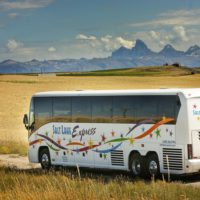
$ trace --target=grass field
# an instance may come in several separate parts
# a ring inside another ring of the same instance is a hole
[[[139,180],[134,180],[130,178],[122,176],[109,177],[101,176],[94,177],[89,174],[85,174],[85,177],[79,178],[76,172],[68,171],[67,170],[55,172],[55,171],[46,173],[41,171],[31,170],[33,171],[19,171],[1,167],[0,170],[0,199],[5,200],[25,200],[40,199],[44,200],[48,199],[67,199],[72,200],[77,199],[98,200],[123,199],[130,200],[128,199],[143,200],[164,200],[168,199],[173,200],[198,200],[200,196],[200,192],[199,188],[188,186],[178,183],[168,183],[164,181],[152,181],[146,182]]]
[[[14,153],[26,154],[27,144],[27,133],[22,122],[23,115],[28,112],[31,95],[36,92],[59,90],[80,90],[101,89],[105,90],[110,89],[130,89],[153,88],[177,88],[200,87],[200,74],[190,75],[183,75],[181,70],[180,74],[175,70],[169,73],[177,74],[172,76],[158,76],[152,75],[153,67],[148,76],[128,76],[129,72],[124,76],[104,76],[57,76],[53,77],[16,75],[0,75],[0,91],[1,95],[0,102],[0,142],[5,145],[0,145],[0,153]],[[140,72],[144,71],[144,68],[141,68]]]

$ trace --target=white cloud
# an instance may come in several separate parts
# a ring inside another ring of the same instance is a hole
[[[112,38],[112,36],[111,35],[107,35],[103,37],[102,36],[100,40],[105,43],[109,43]]]
[[[134,23],[129,26],[135,27],[154,26],[154,27],[161,26],[185,26],[200,25],[200,9],[194,9],[192,10],[179,10],[169,11],[165,13],[158,15],[157,19],[152,20],[148,21]]]
[[[76,36],[76,39],[81,40],[96,40],[96,37],[94,36],[88,36],[81,34],[80,34]]]
[[[18,13],[9,13],[8,16],[13,19],[18,17],[20,14]]]
[[[55,0],[20,0],[16,1],[6,0],[1,0],[0,3],[0,9],[5,10],[20,9],[18,10],[27,9],[33,9],[45,7],[47,6]]]
[[[131,48],[134,46],[134,42],[130,40],[127,40],[121,37],[117,37],[116,40],[120,45],[130,49]]]
[[[172,29],[175,31],[182,41],[188,41],[188,38],[184,27],[182,26],[176,26]]]
[[[151,36],[153,39],[158,40],[160,38],[160,34],[152,30],[153,31],[150,31]]]
[[[56,50],[56,48],[54,47],[50,47],[49,49],[48,47],[48,52],[55,52]]]
[[[7,41],[9,42],[6,44],[7,49],[12,52],[23,46],[23,43],[17,41],[13,39]]]

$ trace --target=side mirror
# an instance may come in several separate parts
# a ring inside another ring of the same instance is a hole
[[[27,130],[28,130],[29,126],[28,125],[28,118],[27,114],[24,114],[23,122]]]

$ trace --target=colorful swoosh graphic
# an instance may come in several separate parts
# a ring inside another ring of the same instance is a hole
[[[149,135],[156,129],[160,126],[167,123],[174,121],[174,119],[172,118],[163,118],[162,120],[153,125],[147,130],[138,136],[137,136],[133,138],[127,137],[130,133],[134,131],[135,129],[141,125],[155,123],[152,119],[149,119],[141,121],[136,124],[126,133],[126,137],[121,137],[109,140],[103,143],[93,144],[86,146],[83,143],[75,141],[70,142],[64,146],[56,142],[48,136],[40,134],[37,133],[36,135],[42,138],[33,141],[29,143],[30,146],[36,144],[36,143],[40,143],[43,141],[45,141],[49,148],[55,151],[64,150],[68,150],[76,152],[85,152],[89,150],[91,150],[98,153],[108,153],[120,147],[124,141],[131,140],[138,140],[148,136]],[[112,145],[112,148],[102,149],[102,150],[97,148],[99,147],[106,144],[111,144],[114,143],[119,143],[115,145]],[[73,149],[64,147],[66,146],[82,146],[81,148]]]

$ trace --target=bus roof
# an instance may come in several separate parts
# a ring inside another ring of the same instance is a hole
[[[132,95],[178,95],[182,94],[187,98],[200,97],[200,88],[193,88],[189,89],[144,89],[124,90],[87,90],[67,91],[54,91],[42,92],[34,94],[33,97],[50,97],[69,96],[110,96],[117,95],[115,96]]]

